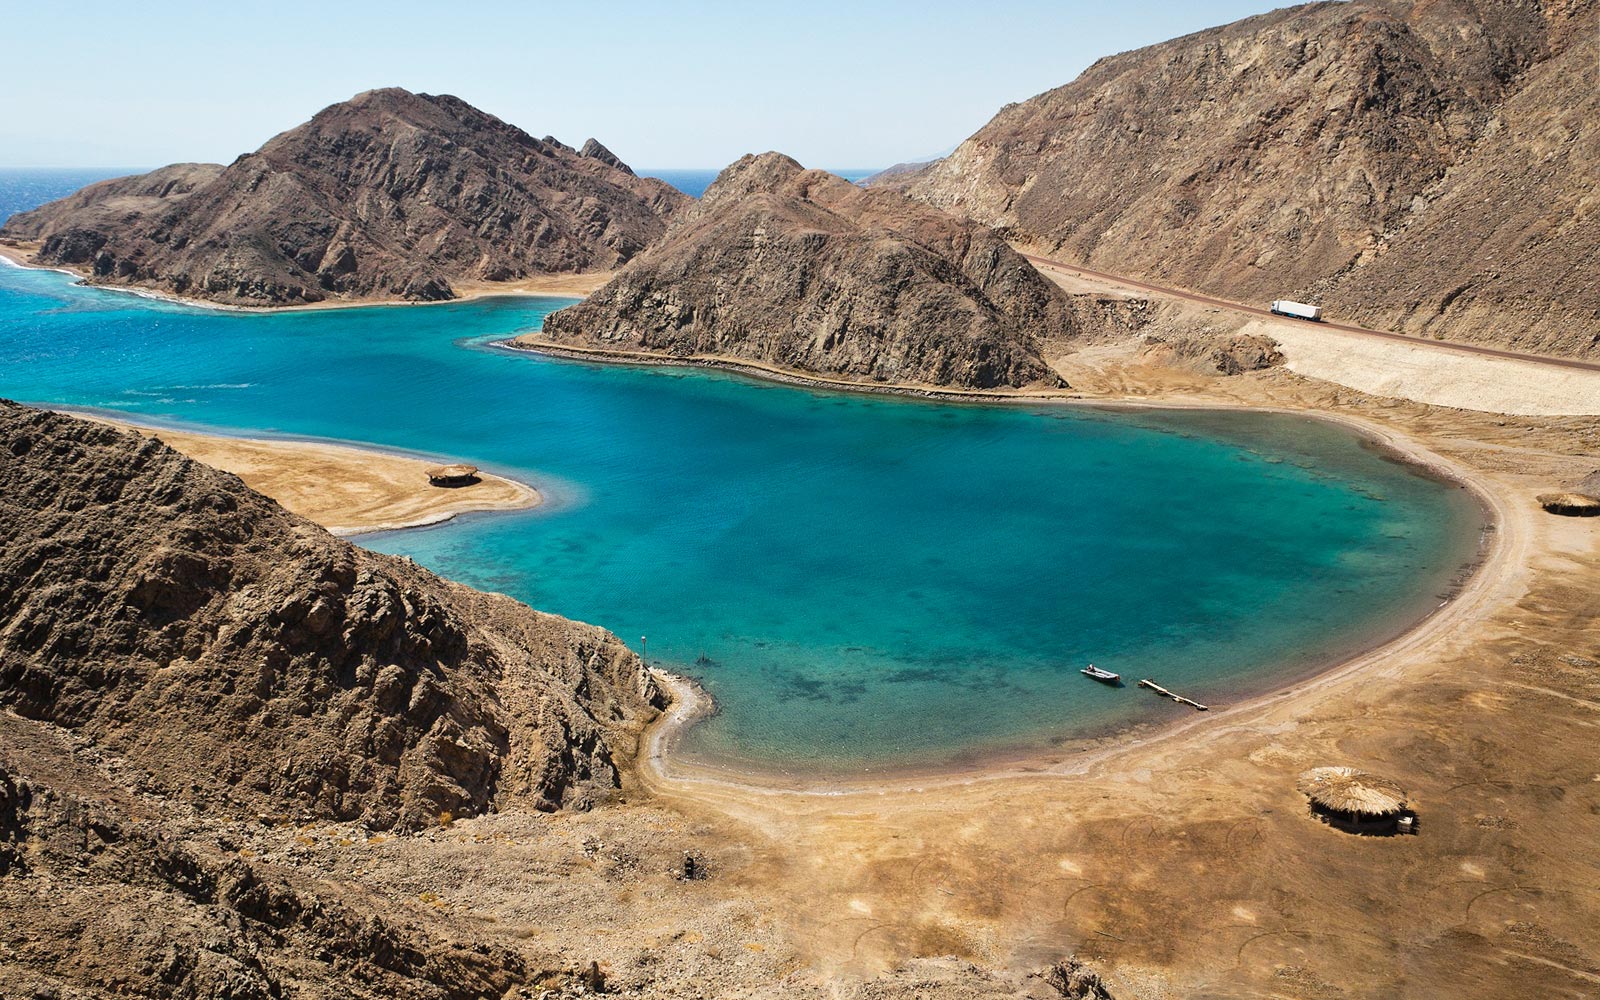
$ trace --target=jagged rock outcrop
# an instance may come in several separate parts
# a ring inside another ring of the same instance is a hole
[[[93,185],[65,199],[11,217],[0,237],[37,242],[36,263],[79,269],[93,283],[134,286],[225,303],[269,306],[345,298],[432,300],[454,297],[453,281],[506,281],[535,274],[609,270],[630,259],[664,231],[667,218],[690,200],[658,179],[640,178],[592,138],[579,153],[553,140],[542,141],[451,96],[419,95],[393,88],[369,91],[327,109],[227,166],[185,164]]]
[[[1600,89],[1592,84],[1600,53],[1600,7],[1591,0],[1437,0],[1357,0],[1292,7],[1101,60],[1072,83],[1003,109],[950,156],[916,173],[881,180],[931,204],[1003,228],[1016,240],[1091,266],[1247,300],[1289,296],[1320,300],[1332,315],[1427,334],[1579,356],[1600,353],[1600,220],[1591,195],[1600,160]]]
[[[697,205],[678,220],[664,238],[583,303],[548,316],[542,333],[519,341],[653,352],[688,358],[744,360],[809,373],[891,383],[987,388],[1060,385],[1060,380],[1041,359],[1042,343],[1076,334],[1063,293],[987,228],[950,217],[887,191],[869,191],[776,153],[745,157],[722,172]]]
[[[633,171],[605,146],[593,138],[589,138],[579,151],[581,156],[598,160],[605,164],[633,176]]]
[[[24,716],[63,726],[148,773],[150,790],[229,815],[292,812],[362,822],[373,828],[412,828],[512,804],[541,809],[592,802],[614,790],[639,728],[662,700],[638,657],[607,632],[440,580],[408,561],[360,550],[248,489],[237,478],[186,458],[157,441],[89,422],[0,401],[0,519],[8,528],[0,569],[0,704]]]

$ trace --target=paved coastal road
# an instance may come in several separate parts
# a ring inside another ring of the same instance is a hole
[[[1434,340],[1325,321],[1316,325],[1321,328],[1401,342],[1423,348],[1462,352],[1523,362],[1600,373],[1600,363],[1568,358],[1534,355],[1475,345]],[[1252,315],[1283,320],[1268,309],[1154,284],[1128,277],[1095,270],[1036,255],[1023,253],[1028,260],[1066,273]]]

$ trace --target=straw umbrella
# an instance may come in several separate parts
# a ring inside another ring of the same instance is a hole
[[[457,486],[470,485],[478,481],[478,469],[474,466],[462,464],[452,464],[429,469],[427,473],[430,484],[437,486]]]
[[[1392,829],[1406,810],[1406,793],[1400,785],[1389,779],[1345,766],[1316,767],[1301,774],[1297,783],[1298,789],[1309,797],[1313,811],[1330,822],[1357,829]]]
[[[1577,492],[1539,494],[1537,500],[1547,512],[1571,516],[1600,516],[1600,498]]]

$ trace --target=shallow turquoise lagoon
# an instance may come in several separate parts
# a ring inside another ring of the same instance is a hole
[[[1188,713],[1135,688],[1107,689],[1078,675],[1087,661],[1221,704],[1295,679],[1403,628],[1437,605],[1478,550],[1481,516],[1467,492],[1389,460],[1340,428],[1300,417],[1218,412],[1110,412],[1064,407],[963,406],[796,389],[692,370],[601,367],[509,353],[488,343],[536,326],[561,300],[509,298],[446,306],[373,308],[261,316],[192,309],[74,286],[64,275],[0,268],[0,394],[27,401],[103,408],[203,427],[367,442],[465,460],[535,482],[550,501],[532,512],[465,517],[436,528],[363,538],[375,550],[408,554],[444,575],[610,628],[663,665],[700,678],[722,710],[687,736],[682,750],[705,760],[777,770],[848,773],[1018,751]]]

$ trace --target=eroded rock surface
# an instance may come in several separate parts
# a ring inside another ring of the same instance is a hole
[[[1422,333],[1578,356],[1600,353],[1600,219],[1592,204],[1593,180],[1600,168],[1600,92],[1592,78],[1600,50],[1600,7],[1587,0],[1399,2],[1356,0],[1295,6],[1101,60],[1070,84],[1006,107],[951,155],[922,169],[883,176],[879,181],[936,206],[1006,229],[1013,238],[1090,266],[1254,302],[1288,296],[1320,302],[1335,316]]]
[[[639,728],[663,700],[639,659],[611,634],[443,581],[408,561],[358,549],[246,488],[237,478],[186,458],[158,441],[65,416],[0,402],[0,518],[8,527],[0,571],[0,702],[22,716],[65,726],[145,772],[148,790],[234,815],[285,814],[364,822],[373,829],[413,828],[512,805],[541,809],[590,804],[615,790]]]
[[[664,238],[583,303],[548,316],[542,335],[522,339],[687,357],[736,359],[803,372],[898,384],[912,383],[990,389],[1063,384],[1040,358],[1044,341],[1073,338],[1078,331],[1064,294],[987,228],[948,216],[887,191],[868,191],[823,171],[807,170],[785,155],[746,156],[723,172],[695,208],[684,214]]]

